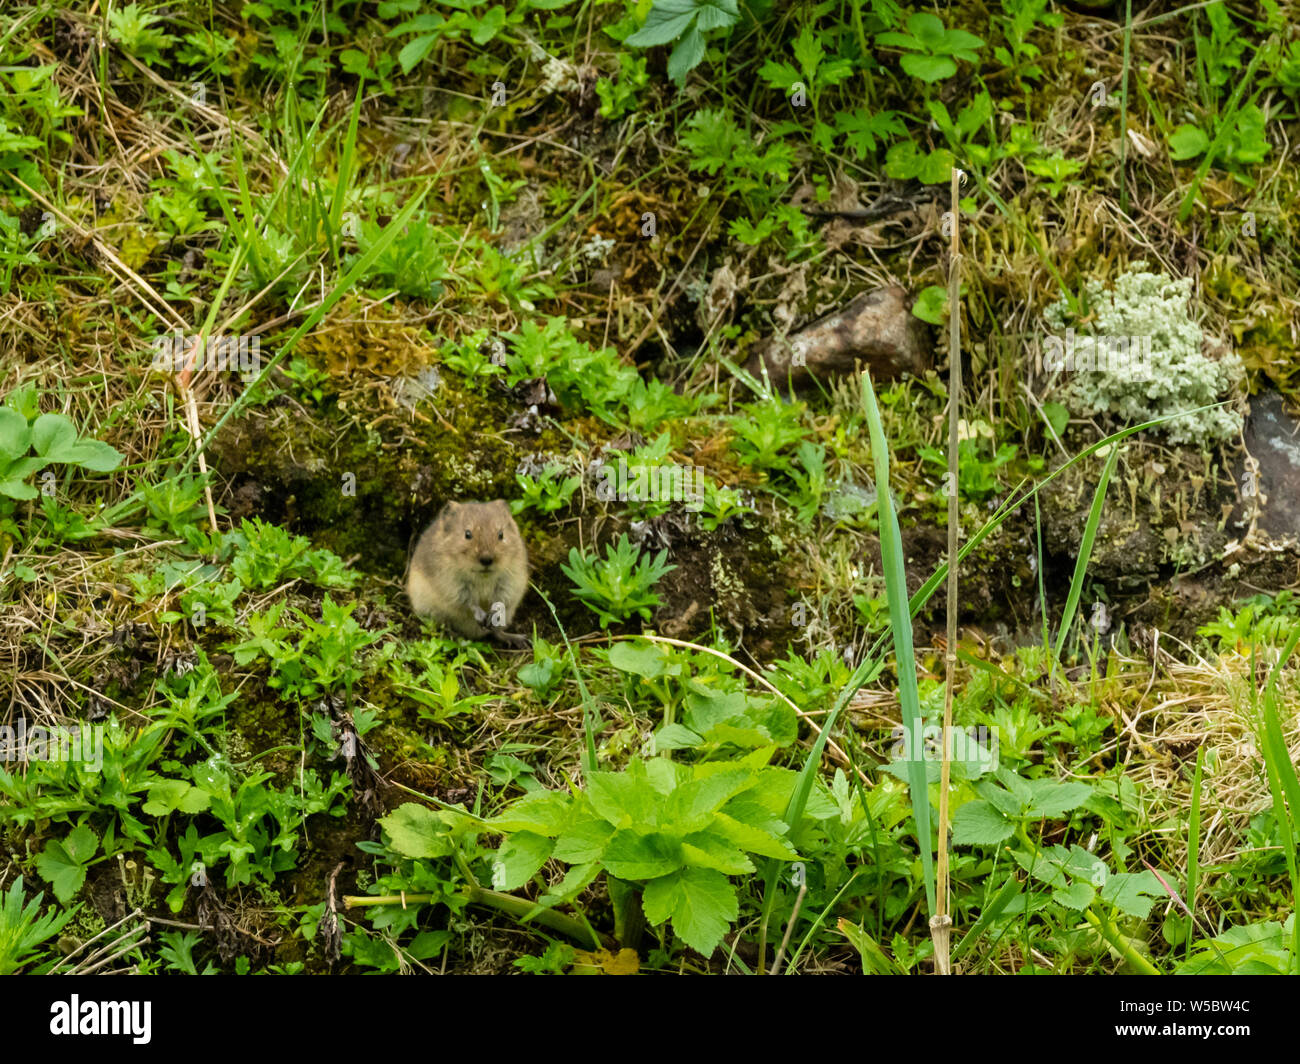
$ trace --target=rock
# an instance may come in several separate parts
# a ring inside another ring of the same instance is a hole
[[[1243,530],[1248,527],[1254,512],[1256,531],[1274,540],[1300,541],[1300,420],[1285,410],[1281,394],[1267,390],[1251,397],[1243,434],[1247,454],[1236,464],[1235,477],[1242,505],[1234,518],[1234,527]]]
[[[825,316],[786,337],[772,337],[757,344],[746,368],[760,378],[764,367],[774,384],[789,382],[795,385],[852,373],[857,363],[865,363],[875,381],[895,378],[904,373],[921,374],[932,365],[925,325],[911,314],[907,292],[898,285],[862,293],[841,309]]]

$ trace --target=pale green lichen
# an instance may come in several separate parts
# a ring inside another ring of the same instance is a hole
[[[1187,311],[1192,281],[1144,271],[1140,261],[1115,280],[1113,291],[1106,291],[1099,281],[1086,281],[1084,295],[1092,312],[1091,333],[1080,337],[1081,342],[1113,353],[1119,340],[1122,350],[1146,351],[1148,341],[1133,339],[1149,337],[1150,373],[1143,373],[1136,358],[1117,363],[1098,356],[1098,367],[1074,372],[1063,394],[1066,403],[1076,415],[1108,413],[1128,422],[1146,421],[1215,403],[1241,392],[1245,368],[1234,352],[1214,361],[1202,353],[1203,332]],[[1242,414],[1228,405],[1178,417],[1153,429],[1166,435],[1171,444],[1192,444],[1231,438],[1242,429]],[[1066,323],[1067,305],[1063,300],[1048,307],[1043,315],[1051,328],[1060,330]]]

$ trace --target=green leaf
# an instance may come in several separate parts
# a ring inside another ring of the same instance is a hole
[[[734,818],[726,813],[717,813],[710,830],[723,836],[742,849],[759,855],[788,861],[798,859],[798,854],[773,831]],[[784,832],[788,828],[782,821],[766,821],[777,826],[777,831]]]
[[[166,779],[153,784],[149,789],[148,798],[142,807],[143,811],[152,816],[164,816],[176,811],[193,814],[208,809],[212,797],[207,791],[196,787],[184,780]]]
[[[637,47],[644,48],[666,44],[678,39],[694,21],[698,12],[693,0],[660,0],[650,11],[642,28],[625,39],[624,43]]]
[[[572,864],[581,864],[599,860],[615,830],[604,820],[590,818],[574,824],[556,839],[553,855],[555,859]]]
[[[1092,903],[1096,892],[1090,884],[1076,880],[1065,887],[1054,890],[1052,894],[1053,900],[1068,908],[1079,911],[1086,909]]]
[[[711,955],[738,914],[738,905],[735,888],[722,873],[706,868],[687,868],[671,875],[656,879],[646,885],[643,895],[643,908],[648,921],[654,926],[670,919],[675,933],[684,943],[706,957]]]
[[[1042,414],[1053,434],[1059,441],[1069,420],[1068,409],[1064,405],[1054,402],[1047,402],[1042,405]]]
[[[668,77],[675,83],[680,85],[691,70],[700,63],[704,56],[706,49],[704,37],[694,26],[676,46],[670,56],[667,67]]]
[[[26,418],[16,411],[3,406],[0,410],[0,459],[15,459],[28,453],[31,441],[31,432]]]
[[[439,34],[426,34],[414,38],[400,49],[398,57],[403,73],[407,74],[427,56],[439,39]]]
[[[900,59],[900,66],[909,74],[929,84],[951,77],[957,72],[957,63],[947,56],[926,55],[915,53],[906,53]]]
[[[61,460],[95,472],[108,472],[117,468],[123,461],[123,455],[109,444],[93,439],[83,439],[78,441],[66,452],[67,456]]]
[[[1194,125],[1184,123],[1173,133],[1168,138],[1172,158],[1179,161],[1189,159],[1202,154],[1209,148],[1210,140],[1206,133]]]
[[[553,840],[525,831],[510,834],[493,859],[493,888],[504,892],[517,889],[527,883],[551,855],[554,845]]]
[[[535,791],[522,797],[513,803],[502,813],[487,822],[493,827],[508,832],[526,830],[549,837],[554,837],[565,831],[573,815],[573,799],[567,793],[559,791]]]
[[[37,870],[52,885],[56,898],[65,905],[74,897],[84,884],[86,877],[86,864],[93,856],[98,846],[98,838],[87,825],[82,824],[77,827],[61,842],[54,840],[48,841],[43,851],[35,859]]]
[[[747,856],[725,837],[711,832],[700,832],[686,837],[682,842],[681,851],[688,866],[711,868],[729,875],[751,874],[756,868]]]
[[[1015,825],[987,801],[975,800],[962,805],[952,817],[953,845],[977,845],[988,846],[997,845],[1011,837],[1015,831]]]
[[[1093,788],[1088,784],[1081,782],[1058,783],[1046,780],[1036,780],[1031,782],[1032,794],[1031,803],[1025,812],[1026,816],[1033,817],[1058,818],[1081,805],[1091,796]]]
[[[54,461],[66,462],[65,452],[70,451],[77,438],[77,431],[71,420],[64,415],[55,413],[46,413],[37,418],[32,427],[32,445],[37,454]]]
[[[1158,878],[1149,869],[1138,873],[1115,873],[1110,875],[1100,892],[1102,899],[1113,905],[1126,916],[1142,919],[1146,919],[1156,901],[1165,898],[1166,894]]]
[[[609,650],[609,662],[616,669],[649,678],[654,678],[663,674],[667,660],[667,653],[657,645],[647,643],[638,645],[630,642],[618,642]]]
[[[622,830],[615,833],[606,846],[602,861],[609,872],[619,878],[628,880],[653,879],[673,872],[682,867],[683,859],[676,844],[671,840],[657,834],[640,835],[633,831]]]
[[[704,740],[700,735],[683,725],[677,724],[671,724],[659,729],[654,735],[655,753],[666,751],[695,747],[703,744]]]
[[[647,828],[658,826],[663,797],[645,778],[645,768],[638,762],[634,762],[627,773],[610,773],[600,772],[588,773],[587,797],[596,812],[616,827],[626,827],[637,825]],[[639,768],[639,775],[634,771]]]
[[[430,858],[447,856],[454,850],[444,823],[437,813],[415,803],[406,803],[379,821],[389,837],[392,849],[403,856],[414,858]]]

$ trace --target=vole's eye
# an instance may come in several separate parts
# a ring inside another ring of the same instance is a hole
[[[499,529],[498,535],[498,539],[499,541],[503,541],[504,537],[504,532],[500,530]]]
[[[472,531],[469,529],[465,529],[465,539],[472,539]]]

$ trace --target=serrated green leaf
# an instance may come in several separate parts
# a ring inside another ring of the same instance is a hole
[[[977,845],[988,846],[997,845],[1011,837],[1015,831],[1015,824],[1005,816],[989,802],[977,799],[961,806],[952,817],[953,845]]]
[[[615,833],[606,846],[601,860],[610,873],[621,879],[633,880],[650,879],[668,874],[680,868],[684,862],[676,842],[656,834],[641,835],[633,831],[622,830]]]
[[[537,872],[550,856],[554,846],[553,840],[527,831],[522,831],[509,835],[493,859],[493,888],[502,891],[515,890],[527,883]]]
[[[1024,815],[1031,817],[1057,818],[1085,803],[1091,795],[1093,789],[1089,784],[1081,782],[1071,782],[1061,783],[1045,780],[1036,780],[1031,783],[1031,802]]]
[[[681,852],[688,866],[711,868],[728,875],[747,874],[753,872],[755,867],[748,857],[725,837],[711,832],[699,832],[682,839]]]
[[[652,47],[667,44],[679,38],[692,25],[698,13],[694,3],[676,3],[659,0],[648,14],[644,25],[635,33],[625,39],[623,43],[642,48]]]
[[[405,803],[386,817],[380,818],[379,823],[388,834],[392,849],[398,853],[411,858],[430,858],[450,855],[453,849],[452,843],[446,832],[446,826],[437,813],[415,803]]]
[[[556,839],[553,856],[558,860],[573,864],[579,864],[599,860],[615,830],[604,820],[592,818],[580,821],[572,825]]]
[[[738,914],[738,903],[734,887],[722,873],[706,868],[688,868],[648,882],[643,893],[643,908],[648,921],[654,926],[671,919],[673,931],[682,941],[705,957],[711,955]]]
[[[776,819],[765,819],[761,825],[749,823],[720,812],[715,816],[711,830],[723,836],[743,850],[763,856],[785,860],[797,860],[798,854],[780,836],[788,830],[787,825]]]
[[[693,27],[676,46],[670,56],[667,67],[668,77],[676,84],[681,85],[687,74],[702,61],[706,50],[706,41],[697,28]]]

